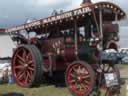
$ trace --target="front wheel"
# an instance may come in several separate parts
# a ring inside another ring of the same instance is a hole
[[[42,82],[40,82],[42,79],[43,72],[42,67],[42,57],[40,52],[37,48],[36,46],[32,45],[21,45],[23,46],[19,46],[16,50],[13,56],[12,61],[12,72],[14,77],[16,81],[16,84],[22,87],[32,87]]]
[[[85,62],[81,61],[76,61],[74,62],[68,66],[68,69],[67,67],[65,78],[66,84],[71,93],[75,96],[88,96],[92,90],[94,86],[95,82],[95,75],[93,70],[91,66]]]

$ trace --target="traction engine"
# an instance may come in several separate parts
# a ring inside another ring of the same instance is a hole
[[[70,11],[56,14],[53,16],[39,20],[37,20],[11,28],[6,29],[6,32],[10,34],[12,38],[12,40],[17,42],[17,47],[14,52],[12,59],[12,70],[14,77],[16,81],[16,84],[22,87],[33,87],[40,84],[44,80],[48,77],[54,77],[55,73],[62,72],[65,76],[65,82],[70,92],[75,96],[100,96],[98,95],[105,96],[119,96],[120,92],[120,75],[118,69],[111,58],[103,59],[102,54],[105,50],[109,49],[113,49],[118,50],[117,42],[120,40],[118,35],[119,31],[119,26],[117,21],[123,20],[126,16],[125,12],[121,8],[114,4],[107,2],[101,2],[93,4],[88,0],[84,0],[80,8]]]

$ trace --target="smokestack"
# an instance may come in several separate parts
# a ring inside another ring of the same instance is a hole
[[[83,0],[83,2],[81,4],[82,7],[91,5],[92,4],[91,0]]]

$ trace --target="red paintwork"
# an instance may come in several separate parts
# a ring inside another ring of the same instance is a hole
[[[38,40],[38,38],[34,37],[33,39],[32,37],[30,41],[32,44],[36,44]]]
[[[103,28],[103,32],[111,32],[109,33],[115,32],[119,32],[119,25],[117,24],[112,24],[112,22],[106,22],[108,23],[104,23]]]
[[[0,29],[0,33],[5,33],[5,29]]]
[[[73,48],[66,48],[62,50],[61,50],[59,55],[58,53],[58,57],[56,53],[52,53],[51,51],[51,54],[50,53],[47,53],[47,58],[44,58],[44,63],[43,64],[48,67],[50,64],[49,65],[50,61],[48,59],[49,54],[51,55],[53,55],[51,56],[55,55],[55,62],[53,62],[53,69],[56,70],[65,70],[67,66],[68,62],[71,62],[75,60],[76,59],[75,54],[75,49]],[[47,51],[46,50],[47,49],[48,50],[48,47],[43,46],[45,47],[45,53],[46,52],[49,52]],[[43,51],[44,53],[44,50]]]
[[[113,49],[118,50],[118,44],[117,46],[116,41],[112,40],[108,41],[106,45],[106,49]]]
[[[118,48],[116,44],[114,43],[112,43],[110,44],[108,49],[113,49],[117,50]]]

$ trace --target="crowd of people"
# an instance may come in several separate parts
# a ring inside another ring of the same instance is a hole
[[[13,76],[11,70],[11,64],[9,63],[1,63],[0,66],[0,84],[8,83],[9,84],[13,84],[14,82]]]

